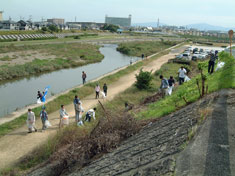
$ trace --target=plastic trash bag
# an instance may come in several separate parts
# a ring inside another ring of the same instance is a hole
[[[185,76],[185,77],[184,81],[187,82],[191,80],[188,76]]]
[[[106,98],[106,96],[104,92],[102,90],[101,92],[101,96],[102,94],[103,98]]]
[[[47,120],[45,122],[45,126],[47,127],[51,127],[52,126],[50,122]]]
[[[168,95],[171,95],[172,94],[173,88],[175,86],[169,86],[168,89]]]
[[[42,103],[40,98],[37,99],[37,104],[41,104]]]
[[[217,66],[215,70],[216,71],[217,71],[224,67],[225,62],[219,62],[218,61]]]
[[[62,122],[64,125],[68,125],[69,123],[69,116],[65,116],[62,118]]]
[[[82,120],[80,120],[77,124],[77,126],[83,126],[84,125]]]

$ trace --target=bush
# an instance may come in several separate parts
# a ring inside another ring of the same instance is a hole
[[[56,151],[50,156],[50,161],[57,161],[50,170],[54,175],[59,175],[64,172],[71,167],[76,165],[77,168],[83,168],[87,163],[91,162],[94,157],[100,156],[111,151],[115,148],[124,140],[132,136],[138,132],[141,128],[141,123],[137,122],[134,118],[130,116],[125,114],[115,115],[108,112],[110,116],[108,121],[106,118],[101,118],[97,125],[88,136],[86,130],[82,130],[76,126],[72,126],[68,127],[61,132],[61,134],[58,134],[59,138],[57,145],[55,147]]]
[[[152,70],[151,72],[145,71],[144,72],[141,68],[139,75],[136,75],[136,78],[137,80],[135,84],[136,87],[141,90],[145,89],[149,89],[151,86],[151,82],[153,78],[152,74]]]

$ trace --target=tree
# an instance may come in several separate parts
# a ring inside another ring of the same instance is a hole
[[[59,32],[59,30],[57,26],[55,25],[49,25],[48,28],[51,32]]]
[[[48,31],[47,30],[47,27],[43,27],[40,29],[44,32]]]
[[[153,78],[152,74],[152,70],[151,72],[145,71],[144,71],[141,69],[139,74],[137,75],[136,76],[137,81],[136,81],[135,85],[138,89],[142,90],[145,89],[149,89],[151,86],[151,82]]]
[[[120,28],[118,26],[111,24],[106,24],[100,29],[105,30],[107,30],[111,32],[118,32],[116,31]]]

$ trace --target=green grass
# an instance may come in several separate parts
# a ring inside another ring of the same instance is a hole
[[[48,55],[52,55],[58,57],[54,59],[35,59],[31,62],[26,63],[21,65],[13,65],[15,66],[8,65],[0,66],[0,80],[8,80],[17,78],[22,77],[34,75],[61,69],[80,66],[92,63],[99,62],[103,59],[103,55],[99,52],[99,46],[97,46],[86,44],[80,44],[77,43],[73,44],[54,44],[42,45],[34,46],[36,45],[18,46],[8,46],[0,47],[0,52],[5,53],[15,51],[21,52],[28,51],[37,51],[40,53],[47,53]],[[0,59],[1,60],[12,60],[12,58],[4,58],[6,57]],[[20,56],[26,56],[23,52]]]
[[[188,102],[194,102],[200,98],[196,82],[196,79],[200,79],[200,76],[195,77],[197,78],[193,78],[190,82],[186,83],[185,83],[181,86],[174,92],[172,96],[169,96],[160,101],[157,102],[149,105],[147,109],[142,112],[139,113],[138,116],[139,119],[147,119],[158,118],[171,113],[182,107],[186,105],[185,101],[181,97],[185,97]],[[211,93],[219,90],[225,88],[235,88],[235,63],[234,58],[229,56],[229,54],[223,52],[220,55],[221,60],[223,60],[227,63],[223,69],[213,73],[212,75],[207,74],[207,60],[204,64],[204,74],[206,74],[207,78],[206,84],[208,84],[208,93]]]
[[[168,41],[169,42],[138,42],[122,43],[118,46],[117,50],[124,54],[131,56],[138,56],[140,57],[143,53],[146,56],[152,55],[153,54],[170,47],[176,45],[176,42],[172,42]]]
[[[225,43],[229,43],[229,39],[230,41],[229,37],[225,37],[221,38],[214,36],[201,36],[185,35],[178,35],[181,37],[187,39],[191,39],[192,41],[199,42],[218,42]]]
[[[8,56],[3,56],[5,57],[0,58],[0,61],[11,61],[15,58],[12,58]]]

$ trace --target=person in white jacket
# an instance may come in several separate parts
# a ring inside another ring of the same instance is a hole
[[[86,121],[90,122],[91,120],[91,115],[95,121],[95,118],[96,120],[95,115],[96,108],[93,109],[89,109],[91,110],[87,111],[85,121]]]
[[[35,122],[36,120],[34,112],[32,112],[32,109],[28,109],[27,121],[28,131],[29,129],[28,133],[32,133],[33,131],[37,132],[37,130],[35,126]]]

